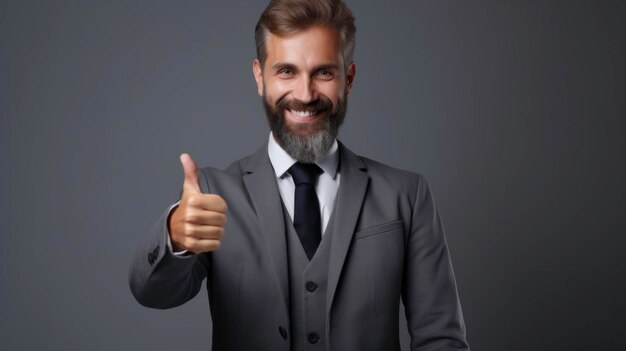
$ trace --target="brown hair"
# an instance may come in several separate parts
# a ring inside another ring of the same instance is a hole
[[[354,22],[354,18],[349,8],[341,0],[272,0],[261,15],[255,29],[255,35],[257,58],[263,68],[267,55],[265,42],[269,32],[280,36],[304,30],[315,25],[326,26],[334,28],[339,32],[343,53],[344,66],[347,67],[352,61],[354,49],[356,28]]]

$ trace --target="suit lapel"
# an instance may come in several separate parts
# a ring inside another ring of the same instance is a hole
[[[241,165],[244,171],[243,180],[250,196],[258,218],[262,236],[275,272],[275,279],[280,289],[284,303],[284,308],[288,311],[289,302],[288,269],[287,249],[285,236],[286,230],[284,223],[282,204],[275,178],[275,174],[267,154],[267,143]],[[330,311],[347,253],[349,249],[359,216],[369,181],[365,166],[361,160],[339,142],[341,182],[338,191],[334,214],[329,261],[327,300],[327,311]]]
[[[274,266],[276,282],[280,288],[286,310],[289,306],[288,296],[288,287],[287,252],[282,204],[275,178],[275,174],[267,154],[267,144],[266,144],[249,158],[247,163],[243,165],[244,171],[243,180],[250,196],[258,218],[262,236],[265,242],[270,259]]]
[[[369,181],[369,177],[365,171],[366,167],[360,159],[340,143],[340,170],[341,178],[335,208],[333,228],[331,239],[331,248],[329,262],[328,284],[327,297],[327,310],[329,314],[340,277],[343,266],[355,229],[359,216]]]

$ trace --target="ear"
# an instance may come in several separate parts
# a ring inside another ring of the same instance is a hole
[[[263,79],[262,68],[260,63],[258,59],[253,60],[253,74],[257,85],[259,97],[263,95]]]
[[[349,95],[351,91],[353,83],[355,78],[356,72],[356,66],[354,62],[352,62],[349,66],[347,70],[346,77],[346,94]]]

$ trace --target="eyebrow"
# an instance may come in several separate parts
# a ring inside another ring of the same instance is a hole
[[[327,70],[333,70],[338,71],[339,69],[339,65],[337,64],[321,64],[323,65],[316,66],[314,69],[314,71]]]
[[[316,66],[313,68],[313,72],[316,72],[322,70],[339,70],[339,64],[330,63],[328,64],[323,64]],[[292,64],[283,62],[279,62],[274,64],[271,68],[273,72],[275,72],[281,69],[287,68],[297,70],[296,66]]]
[[[273,64],[271,68],[273,72],[275,72],[281,69],[286,68],[295,69],[295,66],[291,64],[282,62],[278,62],[278,63]]]

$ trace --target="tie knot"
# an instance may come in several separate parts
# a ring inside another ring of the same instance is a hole
[[[294,182],[296,185],[305,184],[310,184],[314,185],[316,181],[319,174],[323,173],[322,169],[314,163],[308,164],[297,162],[288,169],[288,173],[293,177]]]

